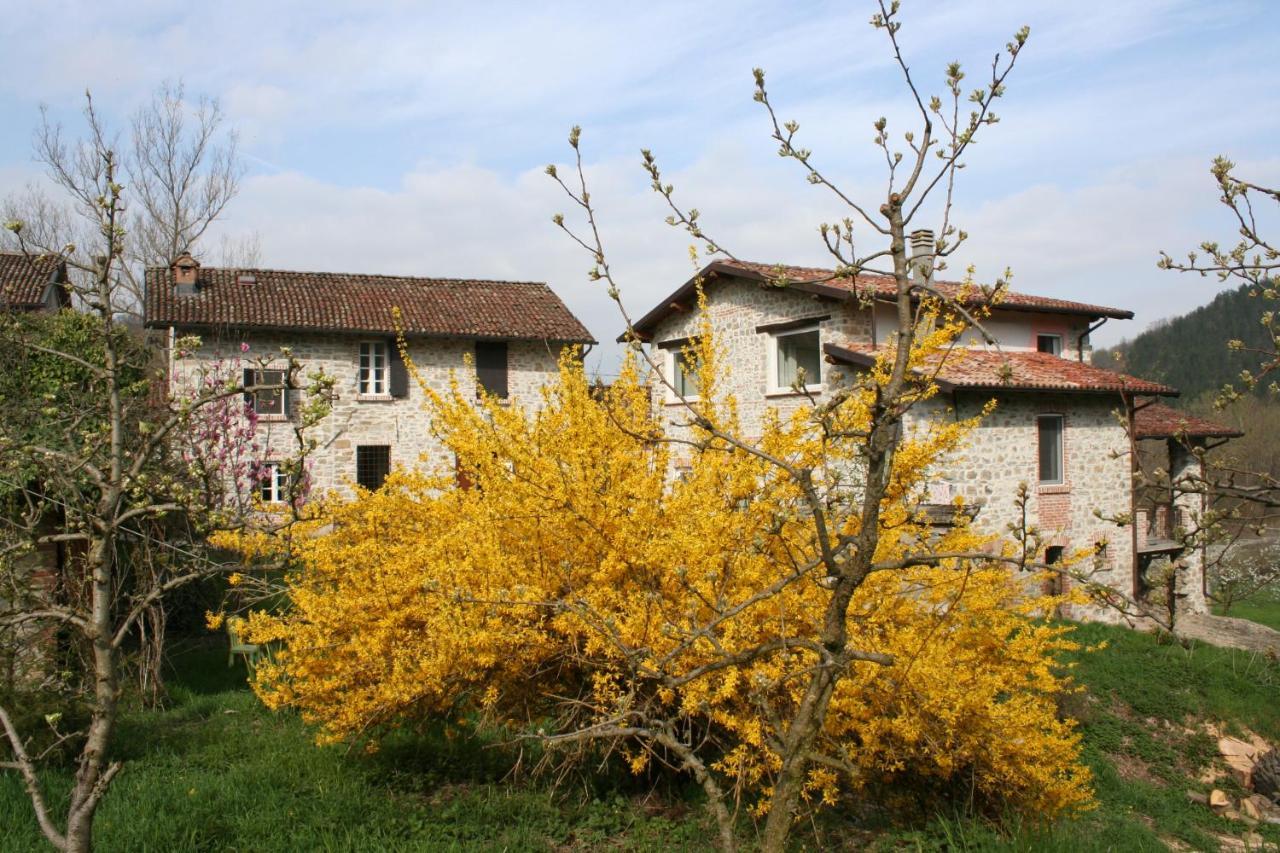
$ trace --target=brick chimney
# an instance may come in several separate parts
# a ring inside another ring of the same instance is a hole
[[[911,275],[914,280],[928,284],[932,282],[933,274],[935,245],[934,232],[929,229],[918,229],[910,233],[911,251]]]
[[[172,266],[176,294],[180,296],[195,295],[197,288],[197,274],[200,264],[185,250],[173,261]]]

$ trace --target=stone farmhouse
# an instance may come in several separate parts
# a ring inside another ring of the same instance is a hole
[[[1204,553],[1185,553],[1176,531],[1201,509],[1195,497],[1142,493],[1134,487],[1135,446],[1161,451],[1163,467],[1174,479],[1188,475],[1198,463],[1186,447],[1240,435],[1229,428],[1183,414],[1158,402],[1179,392],[1165,385],[1092,366],[1090,335],[1110,319],[1132,319],[1131,311],[1020,293],[1009,293],[983,324],[999,343],[988,347],[977,332],[967,332],[956,351],[948,355],[937,378],[940,394],[910,417],[927,417],[944,407],[956,417],[972,417],[994,398],[997,408],[971,436],[964,451],[935,476],[928,499],[938,520],[951,517],[948,505],[956,495],[978,509],[974,522],[990,533],[1001,533],[1019,516],[1015,500],[1020,482],[1030,487],[1029,521],[1040,528],[1049,544],[1041,558],[1050,563],[1081,548],[1099,548],[1101,565],[1094,578],[1128,594],[1146,596],[1146,569],[1157,561],[1173,561],[1179,612],[1205,612]],[[699,330],[696,289],[701,280],[709,319],[726,365],[725,392],[735,395],[746,435],[757,434],[766,409],[787,413],[810,402],[794,388],[802,367],[809,392],[818,399],[849,375],[869,367],[896,327],[892,305],[875,299],[897,295],[892,279],[882,277],[834,278],[829,270],[716,260],[633,324],[679,393],[696,398],[696,376],[686,372],[684,346]],[[932,269],[932,232],[913,233],[913,268]],[[674,414],[681,404],[670,389],[657,386],[655,404]],[[936,280],[934,288],[955,293],[960,285]],[[1134,519],[1124,527],[1110,520],[1122,516]],[[1101,611],[1078,615],[1109,618]]]
[[[336,379],[330,415],[319,425],[319,450],[311,457],[311,490],[350,494],[352,483],[376,490],[394,466],[449,463],[423,411],[423,393],[411,379],[397,347],[393,309],[399,309],[409,355],[425,383],[444,392],[454,376],[465,394],[481,388],[504,399],[535,401],[540,387],[555,376],[565,346],[593,344],[592,335],[545,284],[536,283],[204,267],[186,253],[167,268],[152,268],[146,272],[145,326],[165,333],[173,371],[182,372],[184,362],[240,356],[241,344],[248,344],[247,358],[278,357],[282,347],[289,347],[305,373],[320,369]],[[293,418],[303,390],[257,392],[248,402],[256,409],[258,439],[277,460],[297,451]],[[278,467],[269,465],[260,496],[269,503],[281,500],[288,488]],[[245,386],[279,383],[283,375],[269,363],[244,371]],[[185,359],[177,359],[173,342],[185,335],[199,335],[203,344]]]

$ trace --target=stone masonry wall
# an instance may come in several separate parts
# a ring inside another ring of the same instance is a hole
[[[846,310],[846,306],[796,291],[731,281],[712,280],[707,289],[708,314],[714,329],[722,363],[727,366],[722,392],[734,395],[739,403],[742,428],[748,436],[758,436],[766,408],[773,408],[785,414],[808,403],[803,395],[792,393],[768,393],[768,350],[770,335],[756,331],[756,326],[810,317],[828,317],[818,323],[822,342],[871,342],[871,324],[869,312]],[[655,344],[686,338],[698,334],[700,317],[696,309],[670,317],[659,326],[652,338]],[[675,419],[682,414],[681,407],[664,386],[655,389],[655,401]],[[672,350],[655,350],[656,355],[670,379]],[[822,367],[824,382],[833,367],[824,361]]]
[[[312,458],[313,493],[332,490],[350,496],[356,473],[356,448],[361,445],[390,445],[392,468],[451,466],[453,461],[433,434],[423,392],[411,377],[406,398],[369,398],[358,395],[359,342],[391,338],[334,334],[259,332],[202,336],[202,346],[178,367],[179,372],[190,368],[192,359],[213,360],[222,357],[239,357],[242,340],[251,346],[244,359],[274,356],[274,364],[284,365],[279,348],[289,346],[302,367],[300,377],[319,368],[337,379],[332,412],[313,432],[321,444]],[[474,354],[473,339],[411,339],[407,348],[422,380],[436,391],[447,391],[451,377],[455,375],[463,394],[473,396],[476,385],[475,372],[464,364],[464,354]],[[538,405],[542,385],[556,377],[559,346],[545,342],[513,341],[508,344],[508,389],[511,402]],[[258,435],[269,449],[266,459],[282,458],[297,450],[291,419],[259,416]],[[304,400],[305,390],[290,391],[295,408]]]
[[[1205,592],[1206,550],[1202,547],[1188,550],[1181,558],[1181,565],[1178,572],[1176,590],[1179,612],[1204,614],[1209,612]],[[1169,457],[1169,474],[1171,482],[1175,484],[1187,478],[1200,478],[1204,476],[1203,463],[1178,441],[1171,440],[1167,442]],[[1173,525],[1184,531],[1192,530],[1205,511],[1203,495],[1193,488],[1184,493],[1176,490],[1173,502],[1177,515]]]
[[[952,403],[956,417],[972,417],[994,396],[997,407],[968,438],[964,447],[939,476],[969,502],[982,504],[975,522],[981,530],[999,535],[1019,519],[1017,492],[1023,482],[1029,487],[1028,522],[1040,528],[1046,546],[1062,546],[1066,555],[1106,543],[1096,568],[1092,559],[1078,564],[1078,570],[1092,573],[1090,579],[1131,594],[1134,553],[1131,527],[1104,520],[1131,512],[1131,476],[1127,435],[1115,413],[1124,408],[1119,396],[1008,392],[993,394],[961,389]],[[1057,414],[1064,415],[1064,483],[1039,485],[1037,415]],[[1072,615],[1110,621],[1117,617],[1113,611],[1087,606]]]
[[[1124,405],[1118,396],[1006,392],[998,395],[997,409],[971,436],[966,447],[938,476],[939,494],[960,493],[969,501],[983,504],[976,521],[982,529],[998,535],[1019,518],[1015,500],[1020,482],[1031,487],[1030,520],[1044,531],[1048,545],[1061,545],[1067,554],[1105,542],[1104,556],[1094,579],[1131,593],[1134,553],[1131,529],[1097,518],[1095,509],[1107,517],[1131,512],[1131,479],[1126,432],[1114,413]],[[819,325],[822,343],[873,343],[871,312],[852,303],[837,303],[794,291],[771,289],[740,281],[713,281],[707,289],[707,309],[727,373],[722,390],[737,397],[744,435],[758,436],[764,413],[771,408],[784,414],[809,403],[802,395],[769,393],[768,348],[773,345],[769,333],[756,331],[757,326],[808,317],[828,316]],[[1038,486],[1038,447],[1036,417],[1039,413],[1065,415],[1064,457],[1065,483],[1052,486]],[[999,311],[991,329],[1008,337],[1012,349],[1031,349],[1037,331],[1059,332],[1074,343],[1080,330],[1061,319]],[[939,398],[915,417],[966,417],[975,414],[992,395],[961,389],[958,400]],[[686,338],[698,332],[699,312],[692,310],[666,318],[653,332],[654,344]],[[654,400],[673,422],[681,419],[682,410],[664,387],[657,387]],[[835,382],[851,368],[822,362],[823,382]],[[1112,611],[1086,607],[1075,615],[1097,619],[1114,619]],[[671,351],[654,347],[654,354],[670,378]]]

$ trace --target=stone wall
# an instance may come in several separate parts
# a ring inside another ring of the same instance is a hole
[[[191,369],[195,360],[209,361],[225,357],[253,360],[266,356],[283,367],[280,348],[287,345],[301,365],[301,377],[319,368],[336,379],[332,412],[312,433],[321,443],[312,460],[313,492],[334,491],[349,496],[356,474],[356,447],[363,445],[389,445],[392,467],[451,467],[452,459],[433,433],[424,393],[411,378],[406,398],[363,397],[358,393],[359,345],[362,340],[391,340],[366,336],[252,331],[243,334],[203,335],[201,348],[175,367],[180,374]],[[476,375],[464,362],[464,355],[475,353],[473,339],[411,339],[407,349],[422,381],[437,392],[445,392],[455,375],[462,392],[469,397],[475,394]],[[539,389],[556,376],[559,345],[543,342],[513,341],[508,344],[508,389],[511,402],[537,405],[541,400]],[[261,416],[257,433],[268,449],[266,459],[283,458],[297,451],[293,419]],[[306,395],[303,390],[293,390],[291,400],[296,409]],[[240,343],[249,343],[249,350],[241,356]]]
[[[1016,496],[1021,483],[1029,487],[1028,522],[1039,528],[1047,546],[1061,546],[1067,555],[1105,543],[1100,558],[1079,564],[1079,570],[1091,572],[1091,579],[1127,594],[1132,592],[1134,557],[1132,528],[1105,519],[1128,515],[1131,510],[1131,481],[1127,434],[1116,414],[1124,409],[1122,399],[1105,395],[1000,392],[996,394],[960,389],[950,402],[957,417],[973,417],[994,396],[996,408],[968,438],[963,449],[939,475],[969,502],[982,505],[975,521],[980,529],[999,536],[1020,519]],[[1039,484],[1037,415],[1054,414],[1064,415],[1062,484]],[[1086,607],[1075,615],[1113,621],[1114,611]]]
[[[871,342],[871,319],[868,311],[851,310],[848,304],[819,299],[801,292],[734,280],[713,279],[707,287],[708,314],[714,330],[722,364],[728,365],[722,393],[734,395],[739,403],[742,429],[748,436],[759,436],[765,409],[772,408],[787,413],[808,404],[805,396],[790,392],[770,393],[768,389],[768,348],[771,343],[771,335],[755,331],[757,326],[810,317],[826,317],[818,323],[822,342]],[[671,379],[673,349],[660,349],[664,342],[688,338],[699,333],[700,313],[695,309],[668,317],[653,334],[654,354]],[[655,389],[655,401],[673,417],[680,418],[682,407],[664,386]],[[823,361],[823,381],[834,367]]]
[[[1178,574],[1176,590],[1179,612],[1208,613],[1208,605],[1205,594],[1207,554],[1202,547],[1188,550],[1181,558],[1181,564]],[[1196,527],[1205,512],[1204,496],[1193,487],[1184,492],[1174,489],[1173,505],[1175,509],[1174,534],[1181,538]],[[1171,483],[1176,484],[1188,478],[1200,479],[1204,477],[1203,463],[1179,441],[1171,440],[1167,442],[1169,457],[1169,474]]]
[[[1026,482],[1031,489],[1030,522],[1041,528],[1049,545],[1060,545],[1068,554],[1106,542],[1094,578],[1127,593],[1132,592],[1134,557],[1132,529],[1096,517],[1095,510],[1105,516],[1127,515],[1132,508],[1128,438],[1116,411],[1124,409],[1120,396],[1005,392],[997,395],[997,408],[971,436],[964,450],[938,474],[937,494],[957,493],[982,506],[976,521],[982,529],[1000,535],[1019,517],[1016,501],[1018,486]],[[770,393],[767,371],[771,334],[757,331],[758,326],[809,317],[827,317],[818,323],[823,344],[883,344],[889,329],[885,315],[872,322],[872,311],[852,302],[839,302],[740,280],[712,280],[707,289],[707,309],[727,375],[722,389],[738,399],[743,434],[758,437],[765,412],[773,408],[783,415],[809,403],[803,395]],[[996,310],[989,328],[1008,349],[1031,350],[1037,333],[1062,334],[1067,357],[1090,355],[1085,318]],[[1036,415],[1064,414],[1064,483],[1050,486],[1038,485],[1038,447]],[[652,334],[654,356],[671,377],[672,351],[660,345],[698,334],[699,312],[691,310],[665,318]],[[915,417],[967,417],[977,413],[993,394],[961,389],[955,398],[938,397]],[[677,433],[683,410],[664,387],[655,389],[655,401]],[[850,368],[822,362],[823,382],[836,384]],[[1088,608],[1077,615],[1100,619],[1116,619],[1112,611]]]

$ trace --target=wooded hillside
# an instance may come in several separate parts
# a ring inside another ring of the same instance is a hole
[[[1247,286],[1217,294],[1211,302],[1182,316],[1155,324],[1131,340],[1122,341],[1118,346],[1094,351],[1094,364],[1169,384],[1183,391],[1181,398],[1170,402],[1186,407],[1200,397],[1238,379],[1241,370],[1258,367],[1258,355],[1244,351],[1233,351],[1228,348],[1228,341],[1239,340],[1247,347],[1268,347],[1271,341],[1258,319],[1267,306],[1251,295]]]

